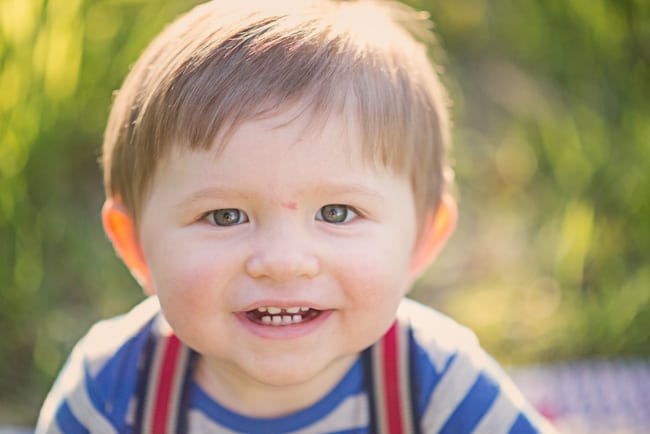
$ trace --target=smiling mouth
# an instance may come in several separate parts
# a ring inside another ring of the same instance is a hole
[[[309,321],[314,319],[320,315],[322,311],[306,307],[298,307],[282,308],[269,306],[267,307],[262,307],[246,312],[246,317],[250,320],[258,324],[272,326],[285,326],[297,324]]]

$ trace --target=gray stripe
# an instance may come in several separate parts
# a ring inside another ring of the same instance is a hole
[[[318,421],[302,429],[287,434],[308,434],[334,432],[339,431],[363,428],[368,426],[368,403],[365,395],[357,395],[346,399],[333,411],[325,418]],[[235,431],[218,424],[198,410],[192,409],[189,413],[189,417],[192,434],[246,434],[241,432]]]
[[[427,407],[423,416],[423,426],[425,432],[439,432],[453,412],[465,397],[475,382],[479,374],[479,370],[476,365],[476,361],[469,357],[464,357],[460,354],[452,363],[434,390]]]
[[[112,434],[117,432],[113,426],[94,406],[90,400],[87,391],[87,386],[85,382],[85,377],[78,386],[73,388],[72,395],[69,396],[68,403],[72,412],[79,421],[94,434]]]

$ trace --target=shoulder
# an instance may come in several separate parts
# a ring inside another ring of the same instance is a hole
[[[443,370],[450,357],[454,355],[460,351],[469,355],[478,356],[481,352],[477,351],[480,347],[476,336],[470,329],[459,324],[447,316],[430,307],[410,299],[406,299],[400,304],[397,315],[408,322],[412,328],[414,337],[419,349],[426,351],[435,369],[439,371]]]
[[[111,432],[127,418],[137,378],[138,361],[147,341],[152,320],[159,312],[159,306],[156,298],[149,298],[141,303],[125,314],[96,323],[76,345],[46,399],[40,413],[37,432],[46,432],[56,426],[63,432],[77,432],[74,427],[96,427],[99,431]]]
[[[431,432],[518,433],[554,432],[526,401],[503,370],[481,347],[474,333],[440,312],[411,300],[406,300],[399,306],[398,315],[410,323],[413,333],[416,373],[420,397],[419,408],[425,432]]]
[[[148,324],[160,311],[160,307],[156,297],[149,297],[124,314],[98,322],[92,326],[84,337],[80,340],[75,349],[83,352],[92,376],[95,375],[114,357],[126,348],[134,349],[135,341],[142,337],[144,330]]]

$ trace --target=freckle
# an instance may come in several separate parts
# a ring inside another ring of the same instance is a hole
[[[282,202],[281,205],[283,207],[292,210],[296,210],[297,206],[295,202]]]

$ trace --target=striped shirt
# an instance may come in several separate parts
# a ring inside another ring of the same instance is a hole
[[[489,434],[512,433],[554,433],[552,429],[527,402],[500,368],[480,347],[473,333],[432,309],[406,299],[400,306],[397,314],[411,322],[416,343],[413,358],[415,364],[419,402],[415,403],[422,417],[421,424],[423,433],[484,433]],[[76,346],[46,399],[41,411],[36,433],[134,433],[135,401],[139,361],[153,324],[152,319],[160,314],[157,299],[152,296],[125,315],[97,323]],[[265,419],[251,418],[231,411],[212,399],[198,384],[191,384],[188,417],[189,433],[240,433],[255,434],[284,433],[298,434],[329,433],[368,433],[369,417],[368,394],[365,388],[363,365],[360,358],[332,390],[313,405],[287,416]]]

